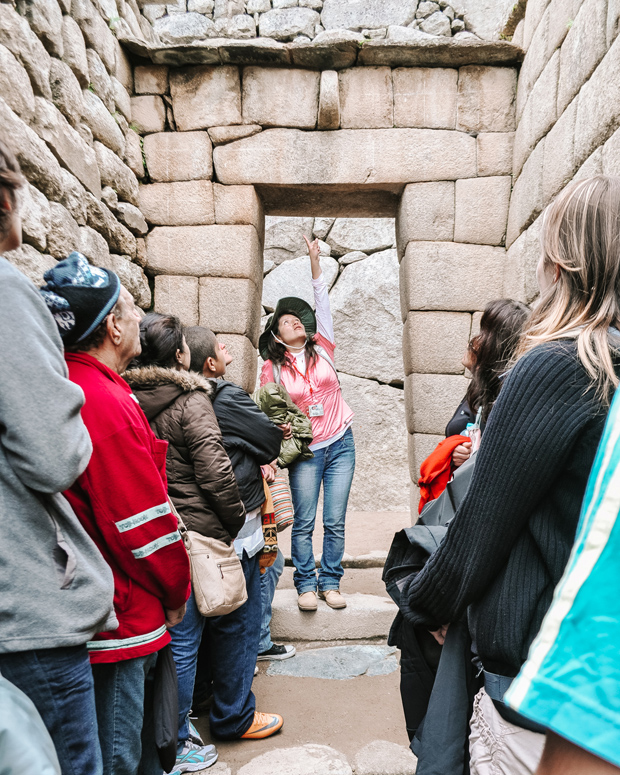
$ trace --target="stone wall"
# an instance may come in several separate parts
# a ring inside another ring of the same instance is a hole
[[[151,305],[151,290],[143,269],[146,259],[145,240],[147,226],[139,208],[139,179],[144,177],[141,141],[132,118],[133,68],[111,28],[110,18],[104,12],[110,2],[85,0],[21,0],[0,3],[0,134],[15,151],[28,181],[22,195],[23,247],[6,256],[39,285],[44,271],[73,250],[81,250],[95,265],[115,269],[140,306],[147,308]],[[123,6],[135,25],[135,35],[141,34],[136,3],[123,1]]]
[[[412,68],[365,67],[323,72],[294,68],[192,66],[180,69],[158,65],[135,68],[135,89],[157,105],[166,105],[171,131],[159,131],[155,123],[143,126],[148,183],[141,188],[141,208],[151,228],[147,238],[147,271],[154,275],[155,309],[176,311],[187,324],[204,323],[225,337],[236,356],[234,378],[250,390],[256,379],[256,346],[260,329],[261,305],[272,307],[281,291],[276,279],[307,271],[298,255],[301,233],[288,245],[270,243],[274,222],[268,222],[267,261],[275,263],[263,284],[264,215],[315,217],[330,252],[340,259],[353,251],[347,235],[344,219],[330,227],[327,219],[371,216],[396,219],[396,231],[404,362],[404,393],[409,441],[411,478],[415,481],[420,460],[436,442],[467,388],[461,360],[471,330],[473,317],[489,300],[501,296],[515,116],[516,69],[510,67]],[[378,280],[373,256],[347,266],[333,293],[336,317],[363,314],[364,303],[339,288]],[[342,369],[354,380],[375,379],[391,391],[400,379],[377,358],[373,373],[364,373],[364,352],[352,332],[348,362]],[[389,364],[399,362],[398,336],[386,343]],[[326,256],[326,273],[336,276],[340,262]],[[360,331],[371,324],[370,316],[364,317]]]
[[[538,291],[534,272],[540,255],[539,241],[542,211],[571,180],[601,173],[620,175],[620,39],[620,4],[615,0],[529,0],[524,18],[517,28],[514,39],[526,52],[518,83],[516,110],[517,124],[514,151],[514,189],[511,197],[506,244],[508,248],[504,293],[526,301],[534,299]]]
[[[467,26],[466,4],[461,0],[366,0],[351,3],[347,0],[177,0],[176,4],[157,2],[144,5],[142,12],[153,25],[154,32],[163,43],[186,43],[213,38],[251,39],[258,38],[300,43],[314,41],[318,43],[348,40],[359,41],[385,39],[401,42],[418,42],[439,37],[462,39],[478,38]]]

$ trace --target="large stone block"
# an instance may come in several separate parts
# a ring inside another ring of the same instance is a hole
[[[292,129],[271,129],[249,138],[216,148],[214,152],[214,163],[219,181],[226,184],[317,185],[333,184],[358,186],[377,184],[393,184],[438,180],[452,180],[476,176],[476,140],[466,133],[441,130],[409,129],[342,130],[332,132],[304,132]]]
[[[160,95],[168,93],[168,65],[148,65],[146,66],[137,66],[134,71],[134,90],[137,95],[155,94]]]
[[[516,100],[516,120],[520,120],[527,100],[536,81],[550,58],[548,47],[549,14],[545,14],[534,34],[532,44],[528,49],[520,70],[518,82],[518,88]]]
[[[119,198],[136,206],[139,206],[139,188],[137,178],[128,166],[124,164],[118,156],[100,142],[95,141],[95,147],[96,159],[101,176],[101,181],[104,186],[110,186],[118,194]]]
[[[608,0],[607,33],[607,46],[610,47],[620,31],[620,0]],[[573,2],[577,2],[577,0],[573,0]]]
[[[574,133],[579,96],[577,97],[560,117],[547,136],[545,144],[543,163],[542,201],[546,205],[572,178],[576,169],[574,158]]]
[[[264,126],[281,126],[314,129],[317,122],[320,74],[309,70],[282,68],[245,67],[243,73],[243,119],[245,123],[253,123]]]
[[[558,114],[562,113],[590,76],[607,51],[606,29],[607,23],[607,0],[585,0],[578,12],[561,47],[561,59],[557,103]]]
[[[338,129],[340,125],[340,94],[338,73],[333,70],[326,70],[321,73],[320,86],[319,107],[318,111],[317,128],[325,130],[332,129]]]
[[[28,72],[35,93],[51,100],[51,93],[49,84],[50,56],[37,36],[30,27],[26,19],[21,16],[9,5],[0,2],[0,43],[8,48]]]
[[[93,138],[101,142],[122,158],[125,151],[125,140],[118,124],[99,97],[88,89],[83,92],[82,107],[82,118],[84,122],[92,132]]]
[[[70,16],[64,16],[62,32],[63,38],[63,60],[72,70],[83,88],[87,88],[89,83],[89,73],[85,42],[79,26],[75,20]]]
[[[162,98],[157,95],[144,95],[131,98],[131,107],[132,123],[137,127],[140,134],[147,134],[163,132],[166,122],[166,111]]]
[[[458,70],[445,68],[398,68],[393,70],[394,108],[394,125],[398,127],[413,127],[435,129],[455,129],[456,123]]]
[[[50,228],[47,237],[47,250],[50,255],[57,259],[61,259],[65,258],[73,251],[79,249],[80,243],[80,232],[78,224],[65,207],[53,201],[50,205]]]
[[[203,226],[155,227],[147,237],[148,267],[155,273],[179,275],[232,277],[251,279],[258,285],[262,274],[262,259],[260,242],[255,228],[247,225],[211,225]]]
[[[396,238],[394,220],[389,218],[357,218],[351,219],[343,218],[336,220],[326,239],[327,243],[331,248],[331,252],[336,256],[342,256],[353,251],[360,251],[369,253],[387,249],[395,246]],[[305,254],[305,244],[300,241],[300,246]]]
[[[262,242],[264,238],[264,217],[262,203],[253,186],[225,186],[215,183],[214,187],[215,221],[220,224],[250,224],[256,228]]]
[[[512,298],[530,304],[535,300],[539,292],[538,283],[536,277],[536,269],[541,253],[540,237],[542,225],[542,215],[525,231],[514,241],[507,252],[503,280],[503,297]]]
[[[616,76],[620,69],[620,38],[617,38],[587,83],[581,88],[575,130],[575,163],[578,167],[589,157],[596,148],[604,143],[620,123],[620,79]]]
[[[50,229],[51,223],[50,205],[45,196],[36,188],[28,183],[20,190],[20,212],[23,241],[32,245],[39,250],[45,251],[47,242],[47,235]]]
[[[415,433],[416,434],[409,434],[409,442],[408,446],[409,454],[410,474],[412,482],[417,484],[420,474],[420,467],[422,463],[433,451],[439,443],[445,439],[445,435],[439,435]],[[415,512],[412,501],[412,517],[417,515],[417,501],[419,494],[416,489],[416,495],[412,500],[416,500],[416,504]]]
[[[340,380],[344,399],[355,414],[353,429],[356,449],[356,469],[349,499],[349,509],[355,511],[366,511],[370,508],[385,511],[408,511],[409,497],[407,438],[405,418],[404,393],[402,389],[341,373]],[[378,469],[382,472],[380,478],[373,475]]]
[[[301,256],[297,258],[286,261],[271,271],[264,279],[262,297],[262,306],[271,313],[275,308],[277,301],[281,298],[293,295],[304,300],[314,307],[314,293],[311,281],[310,259],[306,256]],[[320,264],[328,289],[333,285],[338,275],[338,262],[330,257],[320,257]]]
[[[261,315],[260,290],[252,280],[215,277],[201,277],[199,287],[199,314],[200,324],[214,331],[245,335],[257,348]]]
[[[457,109],[457,129],[476,132],[493,131],[515,131],[515,103],[517,79],[516,71],[512,68],[490,67],[473,65],[464,67],[459,70]]]
[[[455,197],[455,183],[450,181],[411,184],[405,187],[400,203],[396,221],[397,242],[399,259],[404,255],[408,243],[412,241],[452,241],[454,237]]]
[[[32,30],[36,33],[49,53],[57,57],[62,57],[63,53],[62,34],[62,12],[56,0],[18,0],[18,10],[28,21]]]
[[[471,329],[471,317],[470,313],[446,312],[409,312],[403,330],[403,357],[406,374],[421,373],[464,374],[464,368],[462,361],[469,341]]]
[[[330,294],[334,326],[338,339],[336,362],[338,370],[357,377],[376,380],[385,383],[402,384],[404,377],[402,357],[397,345],[402,336],[402,324],[399,307],[399,272],[396,251],[392,249],[376,253],[366,259],[347,265]]]
[[[145,169],[140,136],[132,129],[128,129],[125,136],[125,153],[124,160],[127,165],[134,173],[140,181],[145,177]]]
[[[285,8],[271,10],[259,16],[259,38],[271,38],[281,41],[293,41],[299,34],[312,39],[315,35],[316,27],[320,22],[321,17],[317,12],[309,8]]]
[[[101,196],[101,182],[95,152],[70,125],[54,105],[43,98],[37,96],[35,100],[36,106],[36,116],[34,128],[38,135],[45,141],[59,161],[77,177],[84,186],[96,196]]]
[[[544,155],[547,138],[543,138],[529,157],[524,166],[520,176],[515,183],[510,201],[506,239],[506,247],[510,246],[523,230],[529,226],[543,209],[545,204],[543,196],[543,183]]]
[[[534,36],[545,15],[545,10],[550,0],[532,0],[526,9],[525,17],[524,44],[525,49],[529,50],[534,43]]]
[[[349,29],[358,30],[384,28],[391,25],[406,26],[414,20],[418,4],[415,0],[324,0],[321,22],[325,29]]]
[[[144,152],[149,175],[154,182],[167,182],[202,179],[210,179],[212,175],[212,144],[207,132],[175,133],[170,132],[150,135],[144,138]]]
[[[599,146],[581,166],[576,173],[573,179],[575,181],[586,179],[603,174],[603,154],[604,146]]]
[[[482,177],[497,175],[508,175],[512,173],[512,167],[514,140],[514,133],[491,132],[479,134],[477,138],[477,153],[478,175]]]
[[[556,108],[560,58],[560,52],[556,51],[534,86],[515,134],[514,146],[513,173],[516,178],[520,173],[524,163],[538,142],[549,130],[555,122],[557,118]]]
[[[144,309],[148,309],[151,304],[151,290],[147,279],[141,267],[132,261],[128,255],[118,255],[110,254],[100,265],[105,268],[115,272],[119,277],[122,284],[132,295],[137,305]]]
[[[223,333],[218,337],[221,342],[225,343],[229,352],[233,357],[232,363],[227,367],[226,376],[227,379],[242,387],[250,393],[255,389],[257,373],[258,357],[256,349],[252,342],[245,336],[233,334]]]
[[[502,244],[506,231],[512,180],[511,176],[497,176],[456,181],[456,197],[454,241],[476,244],[495,245]]]
[[[411,242],[408,246],[400,268],[401,310],[404,321],[409,310],[466,311],[482,309],[487,302],[501,296],[502,276],[505,251],[497,247],[451,243]]]
[[[83,113],[83,101],[82,92],[79,82],[70,67],[60,60],[52,57],[50,71],[50,85],[52,92],[52,99],[57,108],[62,112],[72,126],[78,129]]]
[[[154,183],[140,187],[140,207],[145,218],[150,224],[160,226],[185,226],[214,224],[215,218],[213,192],[213,184],[209,181],[198,180],[190,181],[163,183]]]
[[[202,65],[175,70],[170,77],[170,88],[176,125],[180,132],[223,125],[243,123],[241,112],[241,97],[239,71],[235,66],[223,66],[215,67]]]
[[[308,254],[303,235],[310,237],[313,227],[313,218],[295,218],[283,216],[266,216],[265,221],[265,260],[272,260],[277,266],[284,261]]]
[[[4,253],[3,257],[16,267],[38,287],[44,284],[44,275],[46,271],[52,268],[57,264],[56,259],[49,255],[38,252],[35,248],[28,244],[22,244],[20,247],[12,251]]]
[[[154,311],[164,314],[169,313],[176,315],[181,321],[184,326],[194,326],[199,324],[198,301],[198,278],[189,276],[156,275],[155,279],[154,296]]]
[[[405,384],[405,400],[407,427],[410,434],[418,433],[440,435],[445,433],[445,427],[462,401],[467,389],[469,381],[463,376],[436,374],[420,374],[414,373],[406,377]]]
[[[340,124],[342,128],[348,129],[392,127],[394,123],[394,102],[392,86],[392,73],[390,67],[360,67],[344,69],[339,75],[340,97]]]
[[[0,93],[2,97],[12,110],[28,123],[32,121],[35,110],[35,99],[28,73],[8,48],[0,44]]]
[[[92,3],[85,0],[72,0],[72,15],[81,27],[87,45],[97,53],[110,73],[114,73],[116,62],[116,56],[115,37],[99,12]]]

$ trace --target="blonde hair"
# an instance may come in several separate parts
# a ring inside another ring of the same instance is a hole
[[[540,301],[526,326],[516,357],[520,358],[536,346],[561,339],[576,339],[578,356],[588,374],[600,400],[609,404],[612,391],[619,383],[612,360],[609,328],[620,323],[620,178],[602,175],[569,184],[544,213],[541,240],[543,268],[558,277],[541,295]]]

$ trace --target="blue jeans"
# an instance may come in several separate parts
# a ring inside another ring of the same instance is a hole
[[[155,746],[153,710],[152,706],[154,670],[158,653],[112,663],[94,664],[92,668],[95,684],[95,695],[104,775],[164,775]]]
[[[338,589],[343,572],[341,565],[345,542],[345,521],[347,504],[355,467],[355,449],[352,431],[350,427],[342,437],[330,445],[315,451],[312,459],[293,464],[290,468],[290,484],[295,515],[292,531],[292,560],[295,568],[294,581],[298,594],[318,589],[312,541],[321,484],[324,492],[323,513],[324,534],[322,556],[318,577],[318,588],[322,591]]]
[[[212,684],[213,703],[210,713],[210,726],[213,736],[225,739],[235,739],[241,737],[252,725],[255,709],[255,698],[251,689],[258,650],[261,621],[261,594],[259,560],[258,554],[251,558],[244,552],[241,560],[245,576],[248,599],[240,608],[224,616],[205,618],[196,679],[197,694],[203,696],[208,693],[207,685],[210,677]]]
[[[177,674],[178,688],[179,723],[178,741],[180,748],[189,736],[189,712],[191,708],[195,682],[198,654],[206,620],[200,613],[196,605],[193,589],[186,604],[186,612],[182,621],[170,630],[171,640],[171,646]]]
[[[54,743],[63,775],[102,775],[102,758],[98,738],[93,677],[86,646],[72,647],[0,654],[0,671],[5,678],[24,692],[34,703]]]
[[[261,620],[260,639],[258,649],[259,653],[265,652],[271,648],[273,644],[270,631],[270,625],[272,614],[272,603],[276,587],[284,569],[285,563],[283,553],[278,549],[277,557],[273,565],[267,568],[260,578],[261,586]]]

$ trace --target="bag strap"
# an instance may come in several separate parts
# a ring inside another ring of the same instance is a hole
[[[330,365],[334,372],[338,381],[339,385],[341,384],[337,370],[334,361],[323,347],[319,345],[315,345],[315,349],[318,355],[324,359]],[[281,383],[281,366],[272,362],[273,380],[275,384],[280,385]]]

